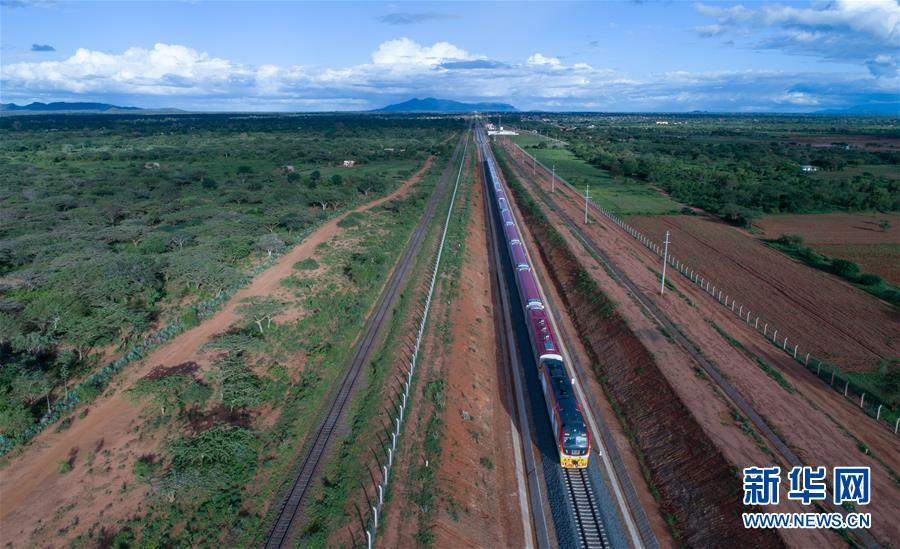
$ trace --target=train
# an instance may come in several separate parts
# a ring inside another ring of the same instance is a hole
[[[480,131],[479,140],[483,152],[484,172],[488,177],[492,194],[491,198],[499,211],[503,226],[503,234],[515,277],[519,298],[519,304],[525,317],[528,336],[532,347],[535,364],[558,451],[560,464],[563,468],[578,469],[587,468],[591,452],[591,438],[586,426],[582,409],[573,389],[573,381],[568,376],[565,360],[559,347],[559,342],[546,310],[526,253],[517,224],[509,208],[509,202],[500,179],[492,155],[488,153],[485,133]]]

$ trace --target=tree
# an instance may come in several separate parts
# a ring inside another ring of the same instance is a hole
[[[272,318],[284,310],[285,305],[274,298],[255,296],[242,300],[242,305],[237,308],[238,313],[243,315],[254,322],[258,328],[260,334],[264,334],[263,323],[265,320],[267,329],[270,327]]]
[[[284,248],[285,243],[276,233],[269,233],[260,237],[257,242],[257,248],[266,251],[269,257],[274,253],[272,252],[278,251]]]
[[[50,413],[50,394],[52,389],[52,385],[49,378],[44,372],[38,371],[28,371],[21,374],[14,379],[12,383],[12,392],[19,400],[23,401],[30,406],[36,401],[42,397],[46,398],[47,413]]]

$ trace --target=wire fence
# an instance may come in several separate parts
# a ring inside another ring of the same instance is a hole
[[[432,267],[428,290],[414,345],[409,360],[409,368],[405,369],[402,389],[399,393],[399,406],[395,406],[389,441],[385,441],[387,459],[385,463],[378,462],[381,474],[380,480],[373,479],[375,493],[372,501],[368,500],[369,508],[363,521],[368,549],[372,549],[378,529],[380,517],[389,485],[390,475],[397,453],[397,443],[401,433],[409,404],[410,392],[414,376],[417,369],[421,344],[424,336],[437,279],[440,269],[440,264],[450,224],[451,217],[467,152],[468,144],[467,139],[462,156],[459,170],[445,220],[442,235]]]
[[[769,342],[777,347],[827,384],[860,407],[867,415],[897,434],[900,427],[900,412],[880,399],[876,395],[857,384],[834,365],[815,356],[805,350],[799,341],[790,337],[787,333],[766,320],[761,311],[754,311],[748,305],[739,302],[721,284],[717,284],[669,253],[667,257],[667,264],[705,292],[748,325],[752,327]],[[664,250],[661,245],[622,220],[620,217],[586,197],[586,202],[652,252],[663,258]],[[531,154],[517,144],[513,144],[516,149],[529,158],[548,174],[552,172]],[[576,188],[554,172],[555,179],[578,193]]]

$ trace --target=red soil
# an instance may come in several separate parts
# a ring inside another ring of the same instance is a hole
[[[650,268],[658,269],[659,259],[611,223],[595,216],[595,222],[588,226],[586,233],[641,288],[718,367],[736,388],[806,464],[832,466],[853,463],[872,467],[873,483],[882,499],[870,507],[875,522],[872,532],[880,541],[900,539],[900,528],[889,519],[900,506],[900,490],[891,478],[890,471],[900,470],[900,440],[866,416],[851,403],[816,379],[786,355],[767,343],[749,327],[680,275],[672,275],[672,280],[685,298],[672,291],[659,297],[659,281]],[[618,303],[618,311],[627,320],[629,328],[653,355],[665,377],[706,433],[732,464],[738,467],[772,462],[731,419],[715,389],[695,374],[696,364],[668,340],[634,303],[628,293],[605,273],[552,214],[548,214],[580,259],[605,292]],[[797,391],[790,395],[751,360],[735,348],[711,326],[707,319],[724,329],[751,352],[782,372]],[[799,531],[781,531],[786,542],[796,546],[829,545],[836,542],[827,532]],[[556,200],[574,219],[583,215],[583,203],[565,189]],[[715,226],[719,232],[761,248],[752,238],[727,226]],[[876,461],[859,449],[857,440],[883,461]],[[776,254],[769,262],[784,261],[784,255],[763,247],[763,252]],[[883,303],[865,294],[856,297],[858,301]],[[539,179],[544,190],[549,190],[549,174]],[[777,511],[798,510],[802,507],[782,504]],[[803,322],[795,318],[787,326],[802,328]],[[529,169],[520,174],[520,180],[531,176]],[[721,261],[704,268],[719,268]],[[796,268],[818,273],[795,263]],[[852,311],[845,316],[863,316]],[[680,257],[693,264],[683,252]],[[677,242],[687,243],[683,235]]]
[[[135,457],[155,451],[159,441],[154,438],[159,432],[146,436],[137,431],[145,405],[123,394],[123,390],[158,367],[166,368],[192,361],[208,367],[209,357],[201,351],[202,346],[241,318],[236,312],[242,300],[254,296],[278,295],[282,280],[294,274],[293,264],[314,255],[316,247],[342,232],[338,223],[347,213],[327,222],[258,276],[245,288],[237,293],[212,317],[153,352],[144,360],[120,373],[113,387],[91,404],[90,413],[58,434],[52,427],[37,437],[19,454],[6,458],[0,471],[0,530],[9,541],[24,545],[38,544],[62,537],[73,538],[95,524],[111,526],[118,520],[140,513],[145,485],[139,484],[127,494],[119,493],[121,482],[133,484],[131,473]],[[88,467],[76,465],[72,471],[60,475],[58,462],[69,458],[70,452],[84,453],[99,444],[103,448],[106,460],[114,470],[99,474],[88,471]],[[361,206],[353,211],[361,212],[406,195],[432,164],[433,156],[428,158],[420,169],[390,194]],[[68,524],[75,515],[83,518],[61,536],[51,524]]]
[[[756,224],[763,230],[763,238],[775,239],[784,234],[802,236],[806,245],[824,254],[850,260],[859,264],[863,271],[877,274],[892,283],[900,285],[900,215],[892,213],[843,213],[766,216]],[[879,225],[882,220],[887,220],[892,226],[886,230],[882,230]]]
[[[440,490],[459,505],[455,518],[443,506],[435,521],[435,547],[519,547],[524,546],[513,457],[512,437],[506,386],[509,381],[503,364],[496,360],[497,352],[492,325],[493,315],[482,187],[480,180],[475,180],[472,196],[470,220],[458,294],[453,303],[450,315],[452,342],[447,358],[448,404],[445,416],[446,429],[438,475]],[[493,469],[486,468],[481,462],[486,457],[493,465]]]
[[[700,216],[666,216],[644,217],[630,217],[629,222],[653,239],[659,240],[669,229],[671,241],[670,253],[698,271],[701,275],[744,306],[761,314],[760,327],[766,321],[769,325],[768,333],[777,328],[780,339],[787,335],[790,345],[799,343],[801,350],[836,365],[842,370],[869,371],[882,359],[900,355],[900,316],[896,308],[830,274],[810,268],[763,244],[742,231],[710,217]]]

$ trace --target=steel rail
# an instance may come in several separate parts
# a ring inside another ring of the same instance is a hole
[[[336,392],[329,400],[327,412],[314,432],[312,441],[302,459],[300,468],[290,483],[290,487],[280,506],[275,520],[266,538],[264,545],[267,549],[280,548],[290,541],[290,535],[297,522],[300,510],[341,417],[360,376],[364,364],[368,363],[380,335],[384,319],[392,309],[400,290],[420,247],[437,205],[445,192],[457,159],[468,132],[463,133],[434,192],[397,265],[391,274],[381,294],[376,308],[368,319],[363,336],[357,342],[352,360]]]

